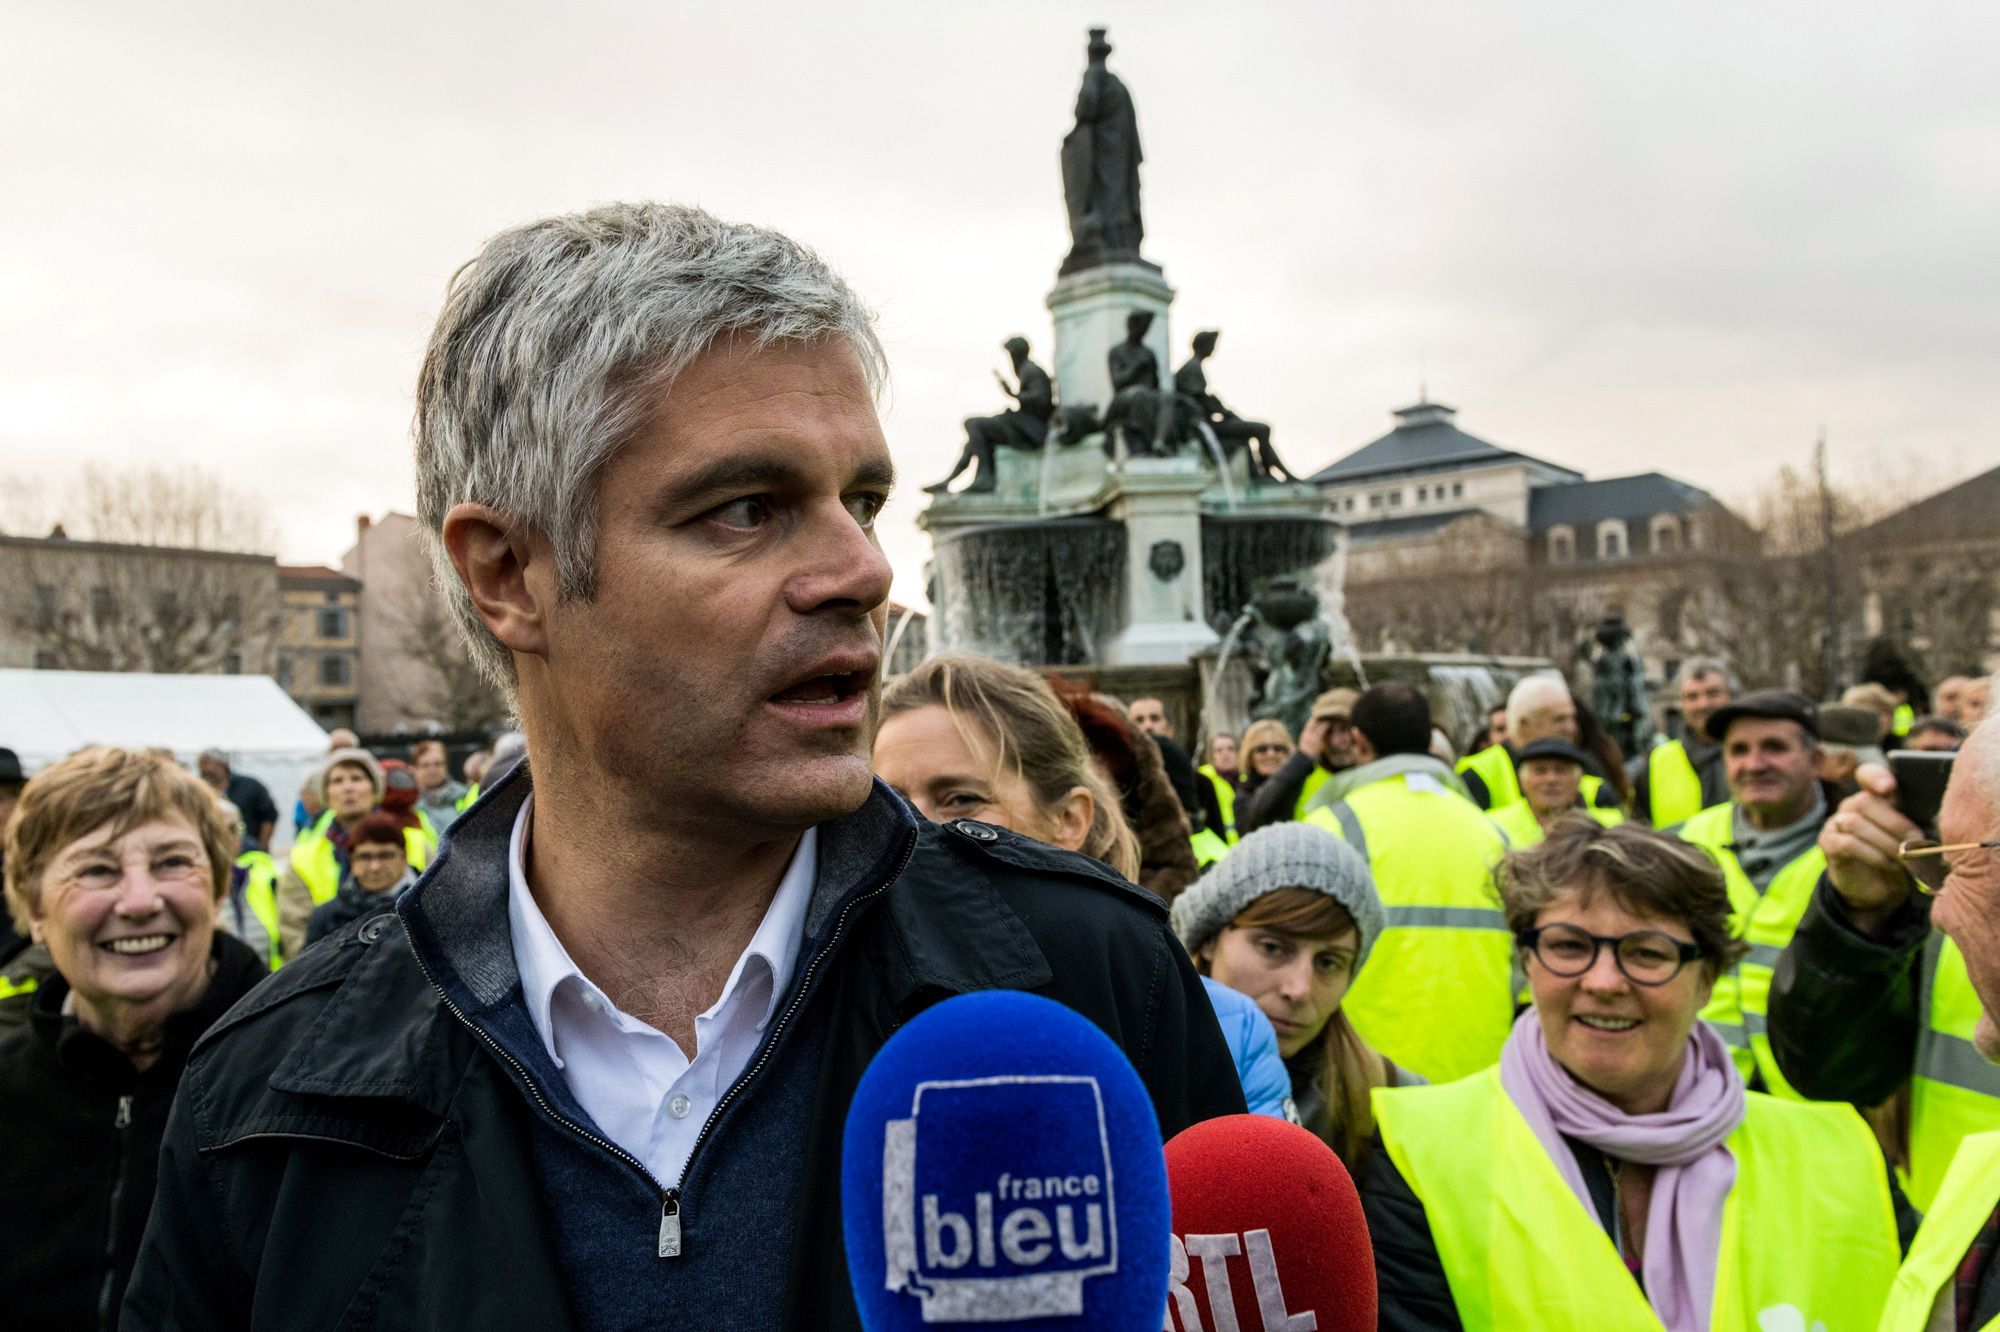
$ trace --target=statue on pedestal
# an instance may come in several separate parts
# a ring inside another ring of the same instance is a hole
[[[1133,101],[1123,82],[1104,64],[1111,48],[1103,28],[1090,29],[1087,64],[1076,106],[1076,124],[1063,141],[1061,160],[1065,199],[1074,246],[1058,271],[1065,274],[1116,260],[1138,261],[1143,231],[1140,209],[1138,168],[1142,158]]]
[[[1209,390],[1203,363],[1216,349],[1220,331],[1208,330],[1197,333],[1192,342],[1192,356],[1175,374],[1174,386],[1190,426],[1206,424],[1220,444],[1224,463],[1239,450],[1248,455],[1248,473],[1251,484],[1281,484],[1296,479],[1277,458],[1271,446],[1271,429],[1268,424],[1241,418]]]
[[[1593,662],[1594,679],[1591,706],[1601,723],[1627,756],[1645,753],[1653,733],[1641,659],[1626,650],[1633,635],[1620,614],[1607,615],[1593,635],[1603,651]]]
[[[1055,409],[1053,384],[1049,374],[1029,358],[1030,346],[1026,339],[1015,335],[1002,344],[1010,357],[1019,383],[1011,384],[996,371],[1001,391],[1014,400],[1016,406],[996,415],[967,418],[964,423],[967,438],[954,468],[946,478],[924,488],[928,493],[943,494],[955,479],[977,462],[977,472],[964,493],[991,493],[996,487],[995,449],[1006,446],[1034,452],[1046,446]]]
[[[1258,628],[1256,654],[1263,668],[1249,703],[1252,718],[1275,718],[1283,722],[1294,737],[1303,733],[1313,702],[1324,688],[1331,647],[1324,624],[1318,616],[1319,599],[1292,578],[1277,578],[1245,608],[1244,618]]]
[[[1122,434],[1128,456],[1170,456],[1175,450],[1174,416],[1176,407],[1174,394],[1162,390],[1159,362],[1144,340],[1155,317],[1151,311],[1139,310],[1127,314],[1127,340],[1112,347],[1106,358],[1114,397],[1103,419],[1106,455],[1114,456],[1115,439]]]

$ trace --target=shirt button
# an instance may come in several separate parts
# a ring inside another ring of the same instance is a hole
[[[688,1116],[692,1108],[692,1101],[686,1094],[676,1094],[668,1102],[668,1110],[671,1116],[677,1120],[684,1119]]]

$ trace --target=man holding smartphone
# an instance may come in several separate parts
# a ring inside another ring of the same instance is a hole
[[[1985,725],[1971,734],[1945,787],[1934,838],[1924,830],[1890,769],[1866,764],[1857,773],[1861,791],[1842,802],[1820,836],[1829,868],[1777,969],[1769,1010],[1772,1047],[1792,1085],[1809,1096],[1876,1105],[1910,1082],[1908,1196],[1927,1215],[1882,1328],[1981,1327],[2000,1315],[2000,1270],[1993,1241],[2000,1215],[2000,1050],[2000,951],[2000,729]]]

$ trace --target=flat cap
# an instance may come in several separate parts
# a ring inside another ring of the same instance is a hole
[[[1354,706],[1360,697],[1360,692],[1350,688],[1336,688],[1324,692],[1315,699],[1309,717],[1313,721],[1336,717],[1346,719],[1351,718]]]
[[[1760,718],[1791,721],[1800,725],[1816,740],[1820,735],[1819,709],[1810,699],[1793,690],[1758,690],[1739,696],[1709,715],[1705,727],[1708,737],[1719,744],[1723,741],[1731,724],[1742,718]]]

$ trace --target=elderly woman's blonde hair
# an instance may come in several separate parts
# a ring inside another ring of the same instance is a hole
[[[1093,764],[1090,748],[1073,716],[1044,680],[1027,670],[968,654],[936,657],[892,682],[884,694],[884,719],[932,705],[944,708],[971,752],[991,754],[997,766],[1021,777],[1043,813],[1054,809],[1070,791],[1080,785],[1090,792],[1093,804],[1092,822],[1080,850],[1136,882],[1141,860],[1138,840],[1124,817],[1118,793]]]
[[[40,912],[41,882],[50,863],[65,847],[108,826],[113,839],[154,821],[179,821],[197,832],[207,857],[216,900],[226,896],[239,839],[211,788],[164,753],[91,745],[42,770],[27,783],[5,831],[5,901],[17,929],[25,935]]]
[[[1275,741],[1281,741],[1289,753],[1296,749],[1296,742],[1283,722],[1272,718],[1265,718],[1253,722],[1245,728],[1238,743],[1240,768],[1246,775],[1251,772],[1250,755],[1257,746]]]

